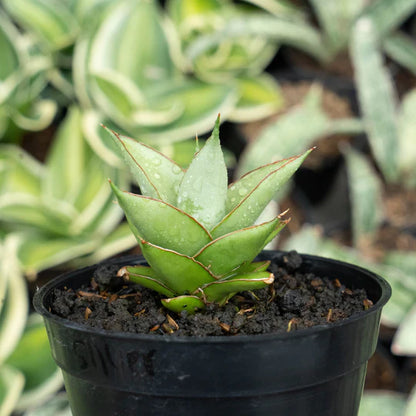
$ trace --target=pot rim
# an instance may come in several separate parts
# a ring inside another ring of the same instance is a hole
[[[43,303],[45,296],[61,282],[67,279],[70,274],[77,273],[87,272],[96,268],[97,264],[70,271],[60,275],[54,278],[36,291],[33,300],[33,304],[36,311],[46,319],[50,320],[59,325],[84,333],[92,333],[96,336],[106,337],[120,339],[134,339],[172,343],[189,343],[198,344],[202,343],[221,344],[237,343],[241,342],[254,341],[262,342],[268,339],[278,340],[282,341],[288,338],[299,338],[313,336],[318,333],[330,330],[334,328],[348,325],[375,313],[380,312],[391,296],[391,286],[384,278],[373,272],[353,264],[325,257],[299,253],[303,259],[312,262],[316,261],[329,263],[335,266],[339,266],[346,267],[364,275],[373,280],[378,284],[381,290],[380,298],[376,301],[372,307],[367,310],[357,313],[349,317],[330,324],[322,324],[311,327],[288,332],[275,332],[253,335],[217,336],[203,336],[199,337],[191,336],[166,336],[154,334],[146,334],[109,330],[98,328],[88,327],[76,322],[71,321],[54,314],[45,307]],[[115,258],[107,261],[111,263],[119,263],[132,259],[145,258],[139,254]],[[263,250],[263,253],[285,253],[284,251],[276,250]]]

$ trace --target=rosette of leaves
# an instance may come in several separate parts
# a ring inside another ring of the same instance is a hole
[[[99,127],[100,122],[112,128],[122,127],[124,132],[154,146],[169,145],[208,131],[217,113],[221,112],[226,117],[234,107],[237,99],[236,89],[232,84],[214,83],[207,83],[181,72],[175,65],[171,56],[170,38],[177,36],[176,31],[167,23],[165,14],[155,0],[122,0],[110,5],[96,24],[77,41],[73,65],[76,94],[83,106],[87,138],[98,154],[110,164],[118,166],[119,161],[113,144],[104,130]]]
[[[199,39],[223,30],[234,19],[243,19],[248,16],[260,13],[258,9],[245,7],[236,4],[230,1],[208,0],[169,0],[166,6],[170,17],[179,36],[180,44],[172,49],[172,55],[179,67],[185,72],[194,74],[197,78],[207,82],[224,83],[231,82],[236,85],[238,93],[238,102],[228,118],[234,121],[243,121],[259,119],[267,116],[275,112],[282,106],[283,100],[277,83],[273,77],[263,71],[278,51],[278,45],[261,36],[242,35],[233,39],[227,38],[211,48],[200,53],[188,53],[194,43]]]
[[[73,45],[84,28],[90,26],[92,22],[99,18],[100,13],[105,10],[105,6],[115,0],[4,0],[3,4],[6,10],[24,31],[25,37],[38,48],[41,54],[49,59],[50,67],[47,73],[48,80],[68,99],[73,99],[74,95],[72,83],[72,63]]]
[[[254,223],[277,191],[298,168],[309,152],[299,156],[265,165],[249,173],[227,188],[227,173],[219,140],[219,117],[212,134],[202,149],[195,154],[191,163],[186,171],[158,152],[145,145],[112,132],[112,137],[141,190],[142,196],[120,191],[116,185],[110,184],[140,245],[143,255],[150,266],[126,266],[119,271],[119,275],[159,292],[167,298],[161,301],[165,307],[177,312],[185,310],[192,313],[210,303],[223,304],[237,292],[265,287],[273,281],[274,276],[267,271],[268,262],[252,262],[257,255],[269,241],[274,238],[287,222],[279,216],[260,224]]]
[[[41,130],[50,124],[56,112],[56,104],[51,100],[39,97],[47,83],[46,73],[50,65],[49,60],[32,47],[30,43],[21,34],[7,16],[0,9],[0,134],[0,140],[16,141],[23,130]]]
[[[347,50],[353,27],[358,18],[364,17],[371,19],[380,30],[384,51],[394,59],[414,72],[416,71],[416,47],[411,37],[398,29],[401,24],[412,15],[416,8],[416,0],[372,0],[368,1],[360,0],[309,0],[307,5],[297,6],[283,0],[244,0],[267,11],[267,15],[256,15],[229,20],[226,27],[219,33],[207,35],[192,47],[192,54],[200,54],[227,38],[232,39],[243,35],[248,36],[262,36],[279,43],[296,48],[309,55],[323,65],[327,64],[336,59],[339,54]]]
[[[34,275],[39,271],[81,257],[81,262],[94,262],[115,253],[125,250],[134,244],[134,239],[130,235],[127,224],[120,224],[122,212],[112,201],[112,193],[102,182],[111,175],[117,182],[126,186],[128,181],[124,174],[106,165],[90,148],[84,138],[81,127],[81,117],[79,109],[75,107],[71,109],[60,127],[44,164],[40,163],[20,148],[10,145],[0,146],[0,227],[8,233],[16,235],[19,241],[18,257],[24,271],[29,275]]]

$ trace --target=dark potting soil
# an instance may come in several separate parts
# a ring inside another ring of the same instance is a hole
[[[90,286],[75,290],[55,290],[51,310],[55,314],[85,325],[108,330],[180,336],[208,336],[261,334],[275,332],[286,332],[317,325],[331,323],[352,316],[372,306],[364,289],[348,289],[334,276],[316,276],[310,273],[305,274],[298,272],[303,259],[295,252],[291,252],[283,257],[285,263],[280,267],[273,259],[269,269],[275,276],[275,282],[267,288],[251,292],[243,292],[234,296],[224,307],[210,306],[204,311],[191,315],[184,312],[178,315],[163,308],[160,302],[161,296],[155,292],[131,283],[127,283],[117,276],[118,267],[113,265],[102,265],[97,268],[91,280]]]

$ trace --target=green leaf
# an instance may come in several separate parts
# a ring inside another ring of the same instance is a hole
[[[345,153],[347,165],[347,171],[349,182],[350,197],[352,210],[352,223],[354,243],[357,247],[362,238],[374,236],[383,218],[381,207],[382,207],[382,185],[376,173],[365,156],[359,153],[351,148]]]
[[[398,32],[389,36],[384,40],[383,44],[384,50],[389,57],[411,72],[411,73],[416,74],[416,44],[413,38],[404,33]]]
[[[195,132],[202,134],[208,132],[212,127],[212,120],[220,113],[225,120],[234,107],[238,97],[236,93],[235,85],[229,84],[209,84],[193,79],[184,79],[186,80],[174,81],[167,83],[153,91],[148,91],[149,108],[160,106],[160,103],[171,102],[173,99],[181,105],[181,114],[177,119],[166,125],[158,123],[152,126],[144,127],[129,127],[129,133],[135,137],[140,137],[140,141],[156,143],[159,145],[167,144],[177,141],[188,139],[195,136]]]
[[[161,301],[164,307],[175,312],[179,314],[183,311],[187,311],[189,314],[193,314],[197,311],[205,308],[205,303],[199,298],[195,296],[185,295],[167,299],[162,299]]]
[[[268,39],[282,44],[286,44],[302,50],[310,54],[317,59],[324,62],[329,59],[330,56],[323,45],[322,39],[319,33],[314,27],[303,20],[290,18],[283,16],[271,16],[267,14],[258,13],[250,16],[236,17],[229,19],[224,29],[207,35],[198,37],[195,42],[191,43],[185,52],[185,54],[191,61],[227,40],[243,37],[250,37],[257,36]]]
[[[17,347],[5,363],[18,369],[24,374],[25,380],[25,384],[23,394],[19,400],[18,409],[22,410],[30,406],[35,406],[39,404],[62,387],[63,381],[61,373],[58,369],[52,357],[47,334],[42,318],[38,315],[32,315],[29,319],[27,327]]]
[[[72,43],[78,30],[78,25],[74,17],[65,3],[58,0],[5,0],[4,3],[6,8],[13,17],[24,27],[30,32],[34,33],[38,36],[52,49],[59,49],[67,46]]]
[[[129,79],[140,89],[148,88],[151,84],[156,84],[164,80],[171,80],[175,73],[175,69],[169,54],[168,42],[162,24],[162,17],[157,4],[153,1],[140,0],[132,2],[116,2],[106,12],[104,20],[94,37],[89,58],[90,62],[89,66],[92,73],[99,73],[106,69],[112,69],[120,73]],[[146,43],[137,41],[146,33]]]
[[[71,410],[69,406],[68,400],[64,394],[58,394],[39,407],[29,409],[23,416],[72,416]]]
[[[416,387],[413,387],[412,391],[410,393],[407,403],[404,416],[411,416],[415,414],[416,412]]]
[[[414,138],[416,134],[416,121],[414,116],[416,109],[416,90],[411,90],[403,99],[399,115],[398,136],[399,139],[398,164],[401,179],[404,184],[412,188],[416,186],[416,173],[414,168],[416,163],[416,151],[414,145]]]
[[[239,99],[235,108],[229,118],[231,121],[242,122],[246,122],[255,120],[269,116],[279,110],[283,105],[283,97],[277,83],[274,78],[267,74],[262,75],[249,77],[250,76],[240,77],[236,79],[239,93]]]
[[[47,157],[46,166],[47,170],[43,184],[44,188],[44,195],[56,199],[65,199],[83,185],[85,181],[84,173],[86,161],[90,154],[83,136],[81,128],[81,116],[78,108],[72,106],[60,127]]]
[[[403,416],[406,403],[405,396],[396,392],[372,391],[374,392],[368,391],[363,396],[360,405],[358,416]]]
[[[416,306],[413,306],[412,308],[401,323],[393,338],[393,343],[391,349],[393,354],[397,355],[412,356],[416,356],[416,342],[415,338],[416,328]]]
[[[392,81],[387,70],[383,65],[382,57],[379,47],[379,40],[376,28],[370,19],[361,18],[357,22],[352,33],[351,52],[355,70],[359,99],[370,144],[375,157],[383,173],[388,181],[396,181],[398,173],[397,167],[398,147],[397,116],[396,99]]]
[[[111,183],[112,189],[125,213],[128,220],[136,237],[139,241],[143,239],[164,248],[178,251],[185,255],[193,255],[211,240],[210,234],[196,220],[177,208],[160,200],[156,200],[151,198],[120,191],[113,183]]]
[[[19,398],[24,385],[24,377],[22,373],[16,369],[12,367],[8,366],[2,366],[0,369],[0,415],[9,416],[14,410]]]
[[[15,193],[22,193],[37,196],[40,194],[42,176],[44,175],[44,167],[37,160],[17,146],[9,145],[4,145],[0,147],[0,170],[1,174],[0,179],[0,188],[3,195]]]
[[[347,0],[333,1],[329,2],[325,0],[311,0],[313,9],[317,16],[320,26],[325,33],[326,44],[331,53],[332,57],[346,46],[348,42],[352,26],[356,18],[366,7],[366,2],[363,0]]]
[[[261,166],[279,159],[284,159],[303,152],[312,145],[314,141],[328,133],[330,126],[329,120],[322,108],[322,91],[317,87],[312,87],[301,105],[291,110],[286,114],[278,118],[276,122],[263,129],[255,142],[248,146],[243,154],[238,173],[240,175]],[[304,126],[308,126],[307,130]]]
[[[169,204],[176,205],[178,192],[180,183],[183,177],[183,171],[176,163],[159,152],[153,149],[148,146],[126,137],[121,136],[113,131],[106,129],[111,135],[119,150],[125,164],[126,164],[139,187],[143,195],[162,200]]]
[[[141,92],[131,80],[123,75],[113,70],[107,70],[92,74],[91,77],[96,83],[100,93],[103,94],[101,106],[104,108],[103,102],[105,101],[106,105],[105,107],[109,116],[115,112],[120,112],[123,117],[131,117],[134,112],[144,104],[144,98]]]
[[[76,238],[71,239],[63,237],[53,237],[49,234],[35,233],[22,233],[23,242],[19,248],[19,258],[26,273],[33,276],[39,271],[64,263],[90,253],[101,244],[101,239],[94,240],[94,239],[84,241]]]
[[[366,8],[362,16],[370,19],[379,32],[381,36],[385,36],[391,31],[401,25],[416,9],[416,0],[397,0],[393,1],[387,0],[378,0],[373,2]]]
[[[286,224],[277,218],[269,222],[235,231],[220,237],[203,247],[199,253],[195,255],[195,259],[199,261],[211,270],[210,271],[217,276],[225,275],[230,273],[243,263],[250,263],[259,253],[267,243],[270,238],[275,236]]]
[[[17,249],[18,241],[14,235],[10,234],[5,238],[5,242],[0,247],[0,273],[1,277],[0,292],[0,365],[6,358],[13,351],[17,344],[25,327],[29,305],[28,304],[27,288],[26,284],[17,254]]]
[[[142,253],[151,267],[158,276],[158,279],[165,285],[170,288],[176,293],[183,294],[192,293],[200,287],[205,284],[216,280],[209,270],[200,263],[188,256],[178,253],[174,251],[165,249],[142,240]]]
[[[126,266],[119,270],[118,275],[119,276],[132,282],[140,285],[149,289],[157,291],[157,292],[169,297],[174,297],[175,293],[166,286],[159,281],[157,275],[152,268],[145,266]]]
[[[304,154],[289,160],[284,164],[269,174],[263,179],[252,189],[247,189],[241,188],[239,193],[243,198],[224,218],[212,231],[212,236],[216,238],[227,233],[249,226],[253,224],[276,193],[291,177],[296,171],[311,151],[307,150]]]
[[[189,167],[185,173],[179,188],[178,197],[178,207],[190,215],[203,224],[206,228],[210,229],[216,225],[225,214],[225,204],[227,192],[227,170],[221,148],[219,138],[219,116],[211,136],[206,142],[201,151],[196,154]]]
[[[258,272],[250,274],[239,275],[227,280],[223,280],[210,283],[201,288],[208,302],[218,302],[222,304],[226,302],[230,296],[238,292],[260,289],[269,285],[274,282],[274,275],[268,272]]]
[[[296,157],[281,160],[261,166],[247,173],[238,180],[230,185],[227,192],[226,211],[229,212],[242,202],[241,201],[246,197],[248,191],[253,189],[263,180],[271,173],[281,167],[285,164],[291,161],[296,159]]]
[[[263,272],[267,270],[270,265],[271,261],[262,261],[258,262],[254,262],[246,264],[242,264],[242,266],[237,269],[236,272],[238,274],[250,274],[256,272]]]
[[[2,13],[0,15],[0,42],[1,60],[2,64],[0,67],[0,81],[4,81],[16,71],[19,66],[19,57],[17,49],[13,42],[13,38],[17,31],[9,20],[7,16]],[[2,97],[2,93],[0,93],[0,97]]]

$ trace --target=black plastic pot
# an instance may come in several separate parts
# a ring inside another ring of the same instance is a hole
[[[355,266],[318,257],[304,255],[304,271],[310,271],[322,276],[337,278],[351,288],[365,288],[374,306],[365,312],[337,323],[283,334],[270,334],[254,336],[205,337],[201,338],[119,333],[90,329],[51,314],[49,310],[54,288],[72,287],[76,289],[90,281],[94,266],[60,276],[39,290],[34,299],[35,309],[44,316],[54,358],[63,371],[67,391],[74,416],[135,416],[139,415],[178,416],[230,415],[249,416],[356,416],[358,409],[368,360],[376,348],[381,310],[391,295],[390,286],[379,276]],[[260,257],[265,258],[284,255],[278,252],[263,252]],[[115,262],[119,265],[132,264],[132,259],[121,258]],[[135,262],[140,263],[145,260],[136,257]]]

